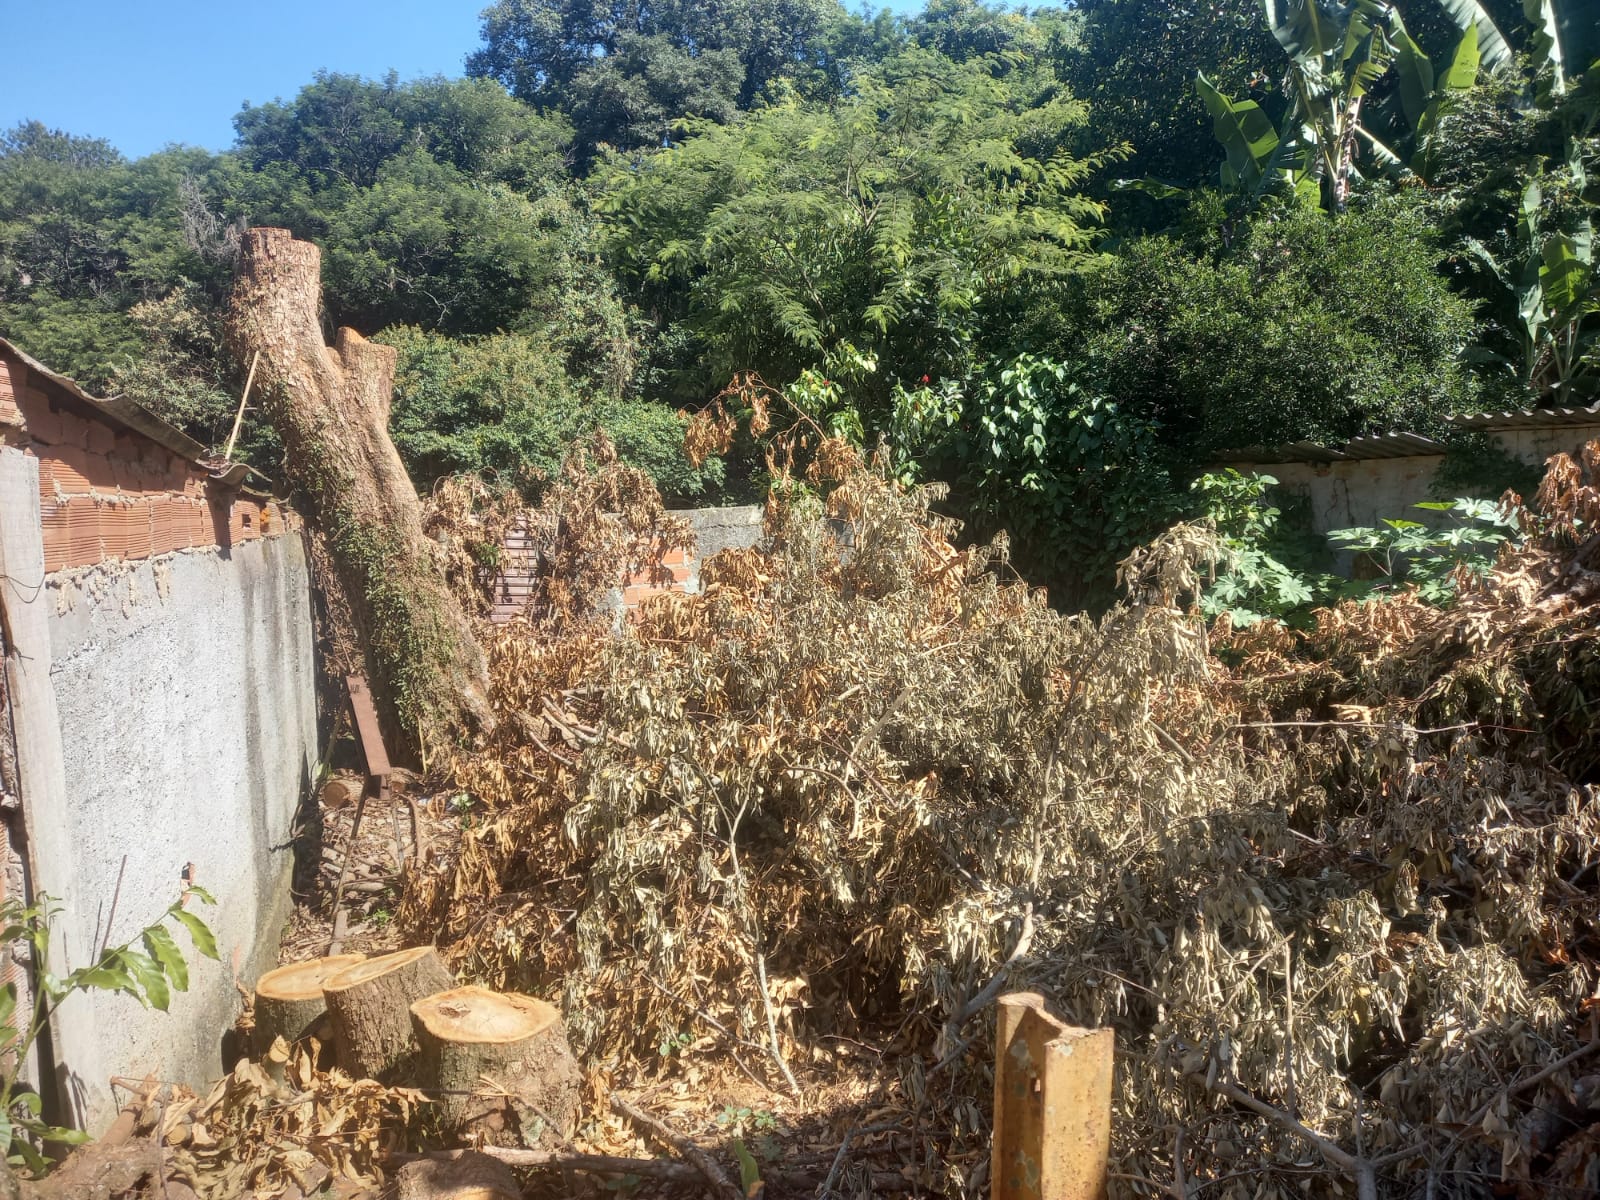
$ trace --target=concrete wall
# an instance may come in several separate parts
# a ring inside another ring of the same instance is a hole
[[[190,989],[174,996],[170,1014],[146,1010],[128,998],[91,992],[62,1005],[51,1028],[58,1113],[95,1131],[116,1115],[109,1077],[146,1075],[203,1085],[224,1070],[219,1043],[240,1007],[235,981],[247,986],[273,958],[288,910],[293,818],[319,761],[309,574],[299,527],[278,505],[213,478],[178,432],[95,399],[0,343],[0,612],[7,630],[4,661],[31,889],[62,905],[53,929],[51,969],[59,975],[93,961],[103,946],[125,942],[162,913],[191,880],[215,895],[216,908],[189,904],[216,933],[221,962],[190,957]]]
[[[1413,505],[1434,499],[1429,489],[1435,474],[1444,460],[1442,456],[1415,456],[1317,464],[1299,463],[1232,464],[1242,471],[1263,473],[1276,477],[1287,492],[1308,497],[1313,528],[1320,533],[1343,528],[1378,525],[1384,518],[1430,519]],[[1508,453],[1530,464],[1540,465],[1557,452],[1575,453],[1587,442],[1600,437],[1600,422],[1590,425],[1499,431],[1493,436]]]
[[[627,578],[600,604],[603,611],[619,615],[662,593],[675,591],[693,593],[699,592],[701,563],[723,549],[753,547],[762,537],[764,507],[756,505],[673,511],[670,515],[686,521],[696,537],[693,552],[676,549],[663,552],[656,562],[646,564]],[[538,567],[538,550],[525,528],[519,524],[508,534],[503,548],[502,571],[496,582],[491,619],[498,624],[510,621],[524,610],[533,589],[534,577]]]
[[[90,955],[96,938],[116,944],[158,917],[191,879],[217,898],[215,908],[190,904],[216,933],[222,962],[192,962],[191,989],[175,999],[170,1014],[146,1011],[128,998],[97,993],[91,1002],[101,1071],[204,1083],[224,1069],[218,1042],[239,1008],[235,978],[248,987],[272,962],[291,903],[292,825],[299,802],[311,785],[318,758],[308,569],[300,536],[291,534],[220,550],[180,552],[157,560],[57,573],[49,577],[51,673],[64,748],[66,820],[74,858],[70,880],[40,881],[50,892],[72,895],[75,909],[63,928],[77,962]],[[97,1117],[90,1076],[90,1120]]]

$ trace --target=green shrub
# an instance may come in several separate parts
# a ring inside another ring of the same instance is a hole
[[[608,431],[625,462],[649,471],[664,495],[677,502],[695,501],[715,492],[722,482],[722,464],[714,458],[694,468],[682,454],[683,419],[668,407],[592,391],[568,377],[561,355],[548,343],[525,333],[454,339],[408,326],[387,330],[377,338],[400,352],[391,433],[419,491],[448,475],[469,471],[498,477],[532,496],[559,468],[569,444],[598,427]]]
[[[1461,359],[1477,328],[1470,302],[1454,294],[1437,266],[1441,257],[1424,203],[1397,196],[1354,208],[1338,221],[1315,209],[1268,209],[1235,226],[1212,198],[1199,201],[1192,218],[1203,230],[1190,245],[1168,235],[1128,242],[1113,262],[1078,288],[1078,305],[1046,317],[1048,334],[1080,349],[1103,391],[1160,419],[1168,435],[1200,457],[1220,450],[1307,440],[1338,442],[1360,434],[1402,430],[1436,431],[1441,416],[1472,407],[1478,386]]]

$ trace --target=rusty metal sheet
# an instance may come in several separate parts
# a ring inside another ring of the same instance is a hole
[[[370,691],[364,678],[358,674],[346,678],[354,722],[369,777],[382,778],[391,774],[392,768],[382,739],[378,717]]]

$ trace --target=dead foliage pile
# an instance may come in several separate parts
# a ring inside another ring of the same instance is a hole
[[[789,487],[769,505],[766,546],[707,561],[702,595],[659,597],[616,633],[572,603],[565,617],[502,629],[490,646],[497,732],[444,766],[463,815],[460,847],[445,867],[411,877],[402,919],[440,944],[464,973],[535,993],[562,993],[574,1044],[611,1074],[676,1072],[687,1055],[718,1055],[785,1090],[845,1041],[872,1045],[898,1072],[897,1094],[948,1194],[979,1195],[987,1173],[990,1004],[999,987],[1040,989],[1064,1019],[1118,1030],[1115,1192],[1144,1195],[1480,1194],[1496,1180],[1530,1195],[1581,1194],[1596,1183],[1600,1077],[1588,1074],[1600,896],[1590,716],[1600,698],[1595,459],[1553,467],[1533,540],[1449,612],[1406,598],[1326,611],[1313,633],[1223,630],[1226,663],[1186,604],[1214,544],[1204,528],[1181,527],[1124,565],[1128,600],[1097,620],[1058,613],[930,510],[927,493],[900,489],[835,446],[807,488]],[[571,506],[559,518],[573,528],[600,526]],[[546,504],[575,504],[576,477]]]
[[[253,1196],[265,1200],[322,1195],[373,1195],[390,1155],[407,1148],[428,1105],[423,1093],[360,1079],[317,1065],[323,1048],[313,1038],[289,1048],[280,1039],[265,1061],[240,1060],[232,1072],[202,1095],[182,1086],[149,1084],[140,1088],[127,1111],[134,1115],[133,1132],[150,1137],[160,1148],[158,1182],[147,1191],[163,1197],[180,1185],[203,1197]]]

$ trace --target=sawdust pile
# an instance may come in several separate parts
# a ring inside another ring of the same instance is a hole
[[[1532,1197],[1594,1187],[1600,1158],[1600,1077],[1588,1075],[1600,916],[1600,814],[1589,781],[1600,757],[1589,724],[1600,695],[1600,575],[1594,572],[1597,455],[1552,467],[1527,544],[1448,612],[1405,598],[1324,612],[1314,632],[1207,630],[1189,611],[1198,569],[1217,551],[1208,529],[1183,525],[1123,566],[1127,600],[1098,620],[1059,613],[931,510],[929,493],[903,490],[840,449],[817,451],[809,487],[785,487],[769,506],[765,548],[722,554],[702,567],[703,595],[660,597],[616,630],[587,613],[579,589],[491,641],[497,733],[442,766],[463,817],[461,846],[447,867],[410,879],[402,920],[445,950],[463,975],[564,998],[569,1030],[589,1061],[617,1077],[675,1072],[689,1054],[733,1059],[777,1088],[790,1087],[845,1038],[881,1049],[948,1195],[978,1194],[986,1168],[992,983],[1041,990],[1064,1019],[1118,1030],[1114,1193],[1152,1195],[1180,1184],[1219,1195],[1393,1194],[1474,1195],[1502,1178]],[[592,464],[573,468],[536,518],[611,532],[582,503],[607,494]]]

